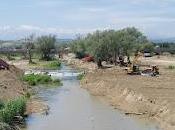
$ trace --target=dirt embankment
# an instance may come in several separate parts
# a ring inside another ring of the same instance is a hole
[[[114,67],[112,68],[103,70],[99,70],[90,68],[90,70],[85,77],[82,82],[82,86],[88,90],[94,95],[99,96],[104,96],[114,107],[123,111],[127,114],[133,115],[137,115],[140,117],[145,118],[156,119],[160,124],[163,130],[174,130],[175,128],[175,94],[174,96],[175,90],[175,71],[171,70],[165,69],[165,67],[161,67],[160,70],[161,75],[157,77],[132,76],[126,74],[126,73],[122,68],[118,67]],[[78,67],[82,68],[87,67],[86,69],[91,66],[87,64],[77,60],[73,59],[66,57],[70,61],[67,63],[71,63]]]
[[[0,70],[0,100],[5,101],[10,100],[23,96],[27,96],[27,94],[29,94],[33,93],[33,89],[25,83],[20,79],[23,74],[23,70],[22,70],[18,68],[22,68],[21,65],[23,65],[24,62],[22,61],[20,62],[19,60],[19,67],[17,64],[17,67],[11,64],[9,70]],[[35,96],[33,96],[28,100],[27,105],[27,109],[26,114],[28,115],[32,113],[46,113],[48,110],[49,109],[48,106],[38,99],[35,99]]]
[[[20,78],[23,73],[22,71],[14,66],[10,66],[10,69],[8,70],[0,70],[0,99],[3,100],[7,100],[16,98],[20,96],[25,95],[26,91],[27,93],[28,86],[22,82],[21,82]]]

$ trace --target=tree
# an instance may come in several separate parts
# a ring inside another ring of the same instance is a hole
[[[25,46],[27,53],[29,61],[29,63],[33,63],[32,60],[32,50],[34,47],[34,35],[33,34],[29,36],[30,37],[25,38],[24,43],[25,41]]]
[[[146,37],[139,31],[136,28],[132,27],[131,28],[127,28],[117,31],[113,30],[97,31],[91,34],[89,34],[85,37],[80,37],[75,40],[71,45],[73,47],[71,47],[74,53],[78,53],[76,52],[83,54],[89,54],[94,57],[96,61],[98,66],[100,67],[102,61],[110,61],[112,60],[116,65],[117,58],[120,56],[126,56],[128,57],[128,61],[130,61],[130,56],[131,54],[137,52],[135,51],[139,51],[144,47],[142,47],[145,43],[149,43]]]
[[[152,53],[154,52],[154,45],[153,44],[148,42],[148,43],[143,44],[142,49],[143,52],[147,52]]]
[[[140,51],[141,47],[141,45],[146,44],[144,43],[148,42],[147,38],[139,31],[136,28],[132,27],[130,28],[126,28],[119,31],[119,35],[121,36],[119,36],[123,51],[124,55],[128,57],[128,61],[130,61],[130,56],[133,52],[136,53],[138,53],[135,51]]]
[[[53,35],[49,35],[47,36],[42,36],[38,38],[36,44],[37,42],[37,47],[38,51],[41,55],[41,59],[43,60],[47,60],[47,61],[52,59],[53,57],[52,53],[53,55],[55,48],[56,37]]]

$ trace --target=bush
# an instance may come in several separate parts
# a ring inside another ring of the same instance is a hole
[[[82,80],[83,79],[85,75],[83,74],[79,74],[77,77],[78,80]]]
[[[22,97],[18,98],[14,100],[8,101],[9,102],[5,103],[4,108],[0,110],[0,122],[4,122],[8,124],[11,124],[13,121],[16,115],[17,116],[22,116],[23,118],[24,114],[24,113],[26,109],[26,99]]]
[[[81,59],[85,57],[86,56],[85,52],[81,51],[82,52],[76,52],[76,58]]]
[[[0,123],[0,130],[12,130],[12,129],[8,124],[1,122]]]
[[[24,80],[22,81],[26,81],[29,85],[34,86],[40,84],[55,84],[53,85],[58,84],[59,85],[60,84],[60,80],[59,79],[55,80],[53,80],[50,76],[46,75],[38,74],[34,75],[36,74],[26,74],[28,75],[24,75],[22,79]]]
[[[47,75],[35,74],[37,75],[33,74],[27,74],[29,75],[24,75],[23,78],[24,81],[28,82],[29,85],[34,86],[38,84],[44,84],[48,83],[52,81],[51,77]]]

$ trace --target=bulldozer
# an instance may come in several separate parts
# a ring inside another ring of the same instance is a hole
[[[127,74],[132,75],[137,75],[150,76],[154,76],[159,75],[159,69],[157,65],[150,66],[143,70],[140,70],[140,66],[141,66],[138,60],[139,58],[143,56],[144,55],[140,52],[137,53],[137,55],[136,53],[132,63],[130,65],[129,63],[126,69],[127,73]]]

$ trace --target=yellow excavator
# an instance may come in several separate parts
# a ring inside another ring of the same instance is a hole
[[[142,53],[138,52],[137,55],[136,53],[132,63],[130,65],[129,63],[126,69],[127,71],[127,74],[134,75],[140,75],[141,73],[139,67],[138,59],[142,56]]]
[[[146,76],[144,75],[149,76],[155,76],[159,74],[159,68],[155,65],[154,65],[150,67],[150,66],[147,68],[143,70],[140,70],[140,63],[138,59],[144,55],[140,52],[137,53],[137,55],[136,53],[132,63],[127,65],[129,66],[126,68],[127,74],[132,75],[142,75]]]

